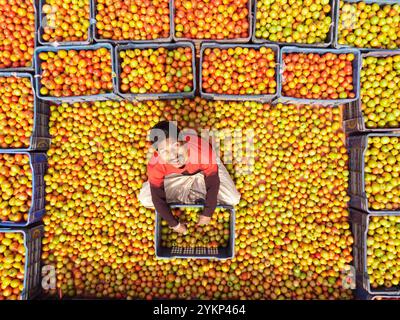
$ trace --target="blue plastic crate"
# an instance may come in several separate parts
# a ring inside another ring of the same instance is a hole
[[[367,214],[364,212],[354,209],[350,209],[350,217],[354,239],[353,252],[354,264],[356,271],[356,276],[357,296],[364,299],[369,295],[384,295],[400,296],[400,286],[389,288],[384,287],[372,288],[370,284],[367,266],[367,241],[369,224],[371,216],[388,216],[388,214],[380,212],[378,212]],[[400,212],[392,215],[400,216]]]
[[[350,207],[372,214],[372,213],[376,214],[381,213],[386,215],[395,214],[400,214],[400,210],[394,211],[386,211],[388,210],[377,211],[369,208],[368,199],[365,190],[365,152],[368,147],[368,141],[369,137],[381,136],[400,137],[400,133],[367,133],[369,134],[348,137],[348,146],[350,154],[350,179],[349,183],[350,189]]]
[[[228,246],[224,248],[222,247],[217,248],[197,247],[189,247],[185,248],[181,247],[174,247],[170,248],[161,246],[161,232],[162,228],[160,215],[156,212],[155,241],[155,245],[156,257],[165,259],[176,258],[181,258],[186,259],[190,258],[203,259],[219,259],[217,260],[231,259],[234,257],[235,245],[235,211],[233,207],[228,205],[218,205],[217,208],[223,208],[230,211],[230,237]],[[189,204],[170,204],[171,209],[176,208],[203,208],[203,205]]]
[[[28,214],[28,220],[25,222],[13,222],[9,221],[1,222],[0,220],[0,227],[24,227],[35,223],[42,220],[44,214],[45,204],[45,185],[44,176],[46,172],[47,168],[47,157],[45,153],[36,153],[13,151],[0,151],[1,154],[24,154],[29,156],[32,173],[32,196],[31,207]]]
[[[173,17],[172,12],[173,4],[173,0],[169,0],[170,16],[170,34],[168,37],[164,38],[160,38],[148,40],[136,40],[132,39],[128,40],[120,40],[104,39],[100,38],[97,32],[96,25],[96,19],[97,11],[96,0],[91,0],[92,16],[93,20],[91,25],[93,30],[92,32],[94,41],[98,43],[104,43],[102,42],[111,43],[115,45],[119,44],[140,43],[166,43],[171,42],[173,38],[172,36],[174,28],[173,25]]]
[[[197,82],[196,81],[196,72],[195,53],[195,49],[193,43],[189,42],[179,42],[177,43],[167,43],[163,44],[151,43],[140,43],[136,44],[120,45],[116,46],[115,51],[116,62],[115,69],[117,72],[117,84],[116,86],[118,95],[122,98],[132,101],[154,100],[163,99],[176,99],[193,98],[195,95]],[[165,93],[140,93],[136,94],[130,93],[122,93],[120,90],[121,81],[120,77],[121,71],[121,60],[118,54],[122,51],[133,49],[147,49],[152,48],[156,49],[161,47],[169,49],[173,49],[183,47],[190,47],[192,52],[192,65],[193,85],[193,89],[189,92]]]
[[[25,265],[24,284],[24,288],[21,294],[21,300],[30,300],[36,297],[40,294],[41,290],[41,285],[40,281],[41,277],[41,256],[42,240],[44,232],[44,229],[42,225],[34,227],[30,229],[22,229],[0,228],[0,233],[19,233],[23,234],[24,239],[25,253]]]
[[[222,39],[221,40],[217,39],[197,39],[180,37],[176,37],[175,34],[175,4],[174,0],[172,0],[173,4],[172,15],[172,20],[173,26],[172,30],[173,34],[172,35],[174,40],[177,41],[191,41],[196,44],[196,49],[201,43],[206,42],[231,43],[245,43],[249,42],[252,38],[252,21],[253,17],[252,12],[252,0],[248,0],[248,8],[249,16],[248,14],[249,31],[248,29],[249,34],[248,37],[244,38]]]
[[[355,49],[325,49],[311,48],[289,47],[283,47],[280,51],[280,55],[279,59],[280,65],[280,84],[278,87],[278,97],[277,102],[287,103],[302,104],[332,105],[335,105],[349,103],[358,100],[360,96],[360,79],[361,57],[360,51]],[[283,80],[283,74],[285,66],[283,60],[283,55],[290,53],[308,54],[309,53],[320,54],[322,55],[327,53],[342,54],[354,54],[355,58],[352,62],[353,72],[353,84],[356,96],[351,99],[312,99],[298,98],[285,96],[282,94]]]
[[[328,33],[326,41],[323,43],[318,43],[310,44],[294,42],[293,43],[285,42],[275,42],[265,39],[261,38],[257,38],[255,34],[256,32],[256,25],[257,21],[256,17],[257,11],[257,0],[254,0],[253,17],[252,32],[252,36],[251,40],[255,43],[267,43],[280,45],[282,46],[286,45],[311,48],[309,47],[323,48],[330,47],[334,41],[335,37],[335,22],[336,12],[337,0],[330,0],[331,11],[330,16],[332,20],[330,27],[329,33]]]
[[[354,3],[363,2],[368,4],[372,4],[376,3],[380,5],[393,4],[399,4],[399,0],[336,0],[337,2],[335,16],[336,20],[335,21],[335,28],[333,46],[338,49],[343,48],[355,48],[354,46],[346,45],[342,45],[338,44],[339,25],[340,17],[340,1],[347,3]],[[357,48],[361,51],[370,51],[385,50],[389,50],[391,49],[379,48]],[[392,49],[395,50],[397,49]]]
[[[89,20],[90,24],[88,28],[87,39],[82,41],[75,41],[53,42],[47,42],[42,39],[43,33],[43,26],[45,19],[46,15],[42,12],[43,5],[48,2],[45,0],[39,0],[38,12],[37,16],[39,20],[37,24],[37,33],[38,43],[41,45],[62,46],[67,45],[65,46],[76,45],[87,45],[93,43],[93,31],[92,24],[96,21],[93,19],[92,0],[89,1]]]
[[[8,77],[29,78],[31,83],[32,92],[34,97],[34,122],[33,126],[32,135],[30,139],[30,145],[25,148],[11,148],[1,149],[0,147],[0,152],[6,152],[10,150],[19,151],[45,151],[49,149],[50,143],[50,138],[48,134],[49,111],[37,98],[35,94],[35,88],[33,76],[31,74],[27,73],[0,72],[0,77]]]
[[[55,102],[65,102],[69,103],[80,102],[96,101],[113,100],[121,100],[119,96],[115,93],[116,89],[117,76],[115,68],[115,53],[114,49],[112,45],[108,43],[97,44],[80,46],[68,46],[56,47],[52,46],[40,47],[36,49],[34,54],[35,58],[36,72],[35,76],[36,96],[40,99]],[[112,76],[112,80],[114,89],[113,92],[102,94],[94,95],[76,96],[62,97],[44,96],[40,94],[40,90],[41,86],[40,81],[41,73],[42,71],[40,63],[39,54],[42,52],[56,52],[60,50],[96,50],[100,48],[105,48],[109,50],[111,55]]]
[[[34,72],[35,68],[35,59],[33,54],[32,61],[32,66],[30,67],[7,68],[0,68],[0,72]],[[38,45],[37,36],[38,22],[38,18],[37,20],[38,15],[37,0],[33,0],[34,9],[35,15],[35,25],[34,47],[36,48]]]
[[[344,117],[345,128],[347,133],[379,132],[394,132],[400,131],[400,127],[396,128],[367,128],[364,117],[361,107],[361,101],[362,97],[360,95],[360,99],[356,101],[349,104],[346,110]],[[387,57],[396,55],[400,55],[400,50],[383,50],[379,51],[374,51],[361,54],[361,71],[364,58],[371,57]],[[361,87],[361,80],[360,82],[360,89]]]
[[[240,101],[247,101],[270,102],[276,98],[278,94],[281,81],[280,80],[279,60],[280,62],[279,48],[277,45],[269,44],[239,44],[241,43],[233,44],[222,44],[214,42],[215,43],[205,43],[201,45],[200,57],[199,70],[199,88],[201,97],[210,100]],[[223,49],[230,48],[234,48],[237,47],[259,49],[262,47],[271,48],[275,54],[276,62],[275,72],[276,88],[276,94],[263,94],[257,95],[253,94],[247,95],[246,94],[242,95],[225,94],[209,93],[203,92],[202,85],[202,72],[203,54],[205,49],[210,48],[218,48]]]

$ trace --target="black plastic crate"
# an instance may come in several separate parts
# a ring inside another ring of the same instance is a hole
[[[354,264],[356,271],[356,282],[358,290],[357,295],[362,298],[365,299],[367,295],[387,295],[400,296],[400,286],[394,287],[393,288],[379,287],[376,289],[371,288],[367,268],[367,241],[370,218],[374,216],[389,216],[385,213],[373,213],[367,214],[364,212],[354,209],[350,209],[350,216],[354,240],[353,252]],[[400,213],[391,215],[400,216]]]
[[[388,133],[393,132],[399,132],[400,128],[367,128],[365,123],[365,119],[361,107],[361,101],[357,100],[346,105],[346,110],[344,114],[344,126],[347,134],[357,134],[379,132],[379,133],[388,132]]]
[[[62,46],[63,45],[87,45],[93,43],[93,27],[94,21],[92,5],[92,0],[89,0],[89,25],[87,33],[87,36],[85,40],[75,41],[63,41],[59,42],[55,41],[47,41],[47,42],[43,40],[44,27],[45,19],[47,19],[46,15],[43,11],[43,6],[47,3],[46,0],[34,0],[39,3],[37,3],[37,9],[38,13],[35,17],[38,19],[37,24],[37,40],[40,45]]]
[[[34,72],[36,67],[35,64],[35,58],[33,53],[32,58],[32,65],[29,67],[19,67],[13,68],[15,67],[5,68],[0,68],[1,73],[2,72]],[[33,0],[34,11],[35,15],[35,19],[34,34],[35,32],[34,39],[34,49],[35,49],[39,46],[37,34],[38,24],[38,1],[40,0]]]
[[[33,77],[30,73],[26,73],[0,72],[0,77],[8,77],[29,78],[31,83],[32,93],[34,97],[34,104],[33,108],[34,114],[34,122],[29,146],[24,148],[9,148],[1,149],[0,147],[0,152],[6,152],[10,150],[19,151],[45,151],[49,149],[50,145],[50,138],[48,133],[49,117],[49,111],[46,107],[41,100],[38,99],[35,93],[35,85]]]
[[[38,153],[22,152],[14,151],[4,152],[0,151],[0,153],[5,154],[25,154],[29,156],[30,160],[30,164],[32,172],[32,202],[31,207],[28,214],[28,220],[24,222],[12,222],[10,221],[0,222],[0,227],[24,227],[35,223],[42,220],[42,218],[45,212],[45,185],[44,176],[46,173],[48,164],[47,161],[47,157],[45,153]]]
[[[364,161],[365,152],[368,147],[368,138],[376,136],[393,136],[400,137],[400,133],[369,133],[365,135],[353,136],[348,137],[348,146],[350,154],[350,206],[368,213],[386,213],[384,214],[400,213],[400,210],[396,211],[377,211],[369,208],[369,204],[365,190],[365,159]]]
[[[280,90],[281,81],[280,80],[281,74],[279,69],[280,61],[279,52],[279,48],[277,45],[269,44],[251,44],[229,43],[230,44],[222,43],[212,42],[210,43],[202,43],[200,51],[199,74],[199,89],[201,97],[210,100],[240,101],[246,101],[271,102],[277,97]],[[202,67],[204,54],[204,50],[208,48],[217,48],[222,49],[231,48],[235,48],[237,47],[257,49],[264,47],[271,49],[274,52],[276,65],[275,68],[275,72],[276,90],[274,94],[261,94],[257,95],[253,94],[242,94],[244,95],[209,93],[203,92],[202,85]]]
[[[360,93],[360,98],[356,101],[349,103],[349,104],[344,115],[344,125],[347,133],[351,134],[352,133],[375,132],[379,132],[400,131],[400,127],[396,128],[367,128],[362,110],[361,102],[362,98]],[[361,68],[362,70],[363,59],[370,56],[375,57],[385,57],[397,55],[400,55],[400,50],[384,50],[380,51],[374,51],[361,54]],[[361,79],[360,81],[360,89],[361,87]]]
[[[170,32],[168,37],[164,38],[159,38],[148,40],[137,40],[133,39],[125,40],[117,40],[101,38],[97,31],[96,23],[97,23],[96,17],[97,15],[97,0],[90,0],[91,4],[91,24],[93,40],[97,43],[101,43],[105,42],[114,44],[115,45],[121,44],[140,43],[171,43],[173,39],[174,28],[173,15],[173,9],[174,5],[173,0],[169,0],[169,6],[170,12],[169,14],[170,18],[170,22],[169,24],[170,28]]]
[[[248,0],[248,4],[247,6],[249,14],[248,15],[248,20],[249,26],[248,33],[248,37],[244,38],[222,39],[206,39],[186,38],[176,37],[175,32],[175,0],[172,0],[172,15],[171,19],[172,23],[172,37],[174,41],[190,41],[194,43],[196,47],[196,49],[199,49],[201,44],[204,42],[208,42],[229,43],[248,43],[251,41],[252,37],[252,25],[253,25],[252,21],[253,17],[252,6],[252,0]]]
[[[102,101],[111,99],[112,100],[121,100],[121,98],[117,95],[116,90],[116,78],[117,76],[115,68],[116,65],[115,60],[115,51],[113,46],[109,43],[101,43],[89,45],[79,45],[57,46],[44,46],[36,48],[34,53],[35,65],[35,76],[36,80],[35,85],[36,96],[40,99],[49,101],[54,102],[65,102],[70,103],[79,102]],[[41,60],[38,55],[42,52],[57,52],[61,50],[78,50],[96,50],[101,48],[105,48],[109,51],[111,56],[112,78],[113,90],[109,92],[100,94],[92,95],[57,97],[49,96],[51,95],[45,96],[40,93],[41,85],[40,80],[42,75]]]
[[[355,49],[341,49],[321,48],[287,47],[281,48],[279,57],[280,75],[279,79],[280,83],[278,86],[278,95],[277,102],[285,103],[302,104],[336,105],[345,104],[358,100],[360,96],[360,79],[361,57],[360,51]],[[308,54],[310,53],[322,55],[328,53],[332,53],[337,55],[342,54],[354,54],[354,60],[352,61],[353,73],[353,83],[355,98],[339,99],[317,99],[297,98],[284,95],[282,90],[284,79],[285,81],[283,74],[285,70],[285,65],[283,61],[283,55],[291,53]]]
[[[334,0],[337,2],[336,5],[334,17],[335,17],[334,23],[335,27],[333,46],[336,48],[355,48],[354,46],[346,45],[342,45],[338,43],[339,35],[340,12],[340,3],[341,1],[345,3],[354,3],[363,2],[367,4],[373,4],[375,3],[380,5],[381,6],[389,4],[391,5],[398,4],[400,0]],[[364,48],[357,48],[363,52],[366,51],[390,50],[392,49],[379,48],[370,48],[366,47]]]
[[[210,248],[206,247],[174,247],[170,248],[161,246],[161,233],[162,229],[160,216],[156,211],[155,241],[156,258],[181,258],[185,259],[189,258],[204,259],[230,259],[234,257],[235,239],[235,211],[232,206],[224,205],[218,205],[217,208],[222,208],[230,211],[230,237],[227,247]],[[203,205],[187,204],[170,204],[171,209],[176,208],[203,208]]]
[[[25,253],[25,265],[24,284],[24,288],[21,294],[21,300],[28,300],[32,299],[36,297],[40,294],[41,290],[41,256],[42,240],[44,232],[44,229],[42,225],[31,228],[22,228],[18,229],[4,228],[0,228],[0,233],[19,233],[23,234],[24,239]]]
[[[176,43],[142,43],[123,45],[119,45],[115,47],[115,69],[117,73],[116,82],[116,92],[121,98],[133,101],[155,100],[164,99],[176,99],[193,98],[195,95],[197,85],[196,76],[196,67],[195,58],[196,52],[193,43],[189,42],[178,42]],[[171,50],[183,47],[190,47],[192,52],[192,63],[193,87],[190,92],[162,93],[164,92],[156,93],[139,93],[135,94],[131,93],[123,93],[120,91],[121,81],[120,77],[121,71],[121,59],[119,55],[121,51],[139,49],[151,49],[166,48],[167,50]]]
[[[332,20],[326,41],[322,43],[316,43],[310,44],[294,42],[274,42],[267,39],[261,38],[257,38],[255,32],[256,34],[257,12],[257,4],[258,0],[254,0],[253,12],[252,35],[252,42],[257,43],[266,43],[275,44],[283,46],[288,45],[292,46],[312,48],[314,47],[319,48],[323,48],[330,47],[333,43],[335,39],[335,34],[336,30],[335,25],[336,10],[336,6],[338,6],[337,0],[330,0],[329,4],[331,7],[330,16]]]

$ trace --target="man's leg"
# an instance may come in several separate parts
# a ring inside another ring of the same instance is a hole
[[[192,184],[189,193],[188,197],[188,201],[191,203],[195,203],[201,200],[204,202],[206,197],[206,188],[204,179],[204,175],[202,173],[198,173],[192,176]]]
[[[142,187],[139,193],[138,198],[138,199],[143,206],[147,208],[154,208],[154,206],[151,195],[150,186],[149,182],[147,181],[145,182],[144,182]]]
[[[187,204],[191,203],[189,197],[190,191],[192,187],[193,181],[193,176],[187,175],[173,175],[165,177],[164,184],[168,204],[169,203],[174,203]]]
[[[168,203],[190,203],[189,193],[192,187],[193,181],[193,176],[178,175],[173,174],[165,177],[164,182],[164,186]],[[144,182],[139,194],[138,198],[141,203],[144,207],[150,208],[154,208],[154,206],[151,195],[150,186],[149,181]]]
[[[238,204],[240,200],[240,193],[238,192],[234,183],[225,167],[220,160],[218,163],[218,173],[220,180],[220,186],[218,196],[218,204],[224,204],[234,206]],[[190,203],[193,203],[197,200],[202,199],[204,200],[206,196],[206,189],[203,175],[200,173],[193,176],[193,182],[192,186],[190,190],[189,199]]]
[[[224,204],[234,206],[238,204],[240,200],[241,196],[239,192],[238,192],[234,183],[223,163],[218,158],[218,169],[220,181],[220,187],[218,195],[218,204]]]

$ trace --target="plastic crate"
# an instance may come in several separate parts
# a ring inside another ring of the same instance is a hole
[[[393,295],[389,294],[384,295],[382,294],[374,295],[376,294],[370,294],[365,290],[362,287],[361,289],[357,289],[355,295],[357,300],[400,300],[400,296]]]
[[[172,36],[175,41],[191,41],[195,43],[196,49],[199,49],[201,43],[206,42],[230,43],[249,43],[252,37],[252,18],[253,20],[252,11],[252,0],[248,0],[248,11],[249,13],[248,18],[249,28],[248,33],[249,33],[248,37],[244,38],[224,39],[218,40],[220,39],[197,39],[180,37],[176,37],[175,34],[175,4],[174,0],[172,0],[173,5],[172,14],[172,21],[173,25],[172,32]]]
[[[42,39],[43,33],[43,26],[45,19],[46,15],[42,12],[43,5],[46,4],[46,0],[35,0],[39,1],[38,12],[37,16],[39,19],[37,30],[37,34],[38,42],[41,45],[61,46],[66,45],[87,45],[92,43],[93,39],[93,31],[92,24],[94,23],[92,5],[92,0],[90,0],[89,7],[89,20],[90,24],[88,28],[87,36],[87,40],[77,41],[64,41],[60,42],[56,41],[52,42],[47,42]]]
[[[279,58],[279,46],[270,44],[222,44],[214,42],[215,43],[205,43],[201,45],[200,55],[199,72],[199,88],[201,97],[210,100],[222,100],[229,101],[227,100],[238,101],[250,101],[248,100],[263,102],[270,102],[276,98],[279,91],[280,81]],[[222,49],[229,48],[234,48],[236,47],[240,47],[258,49],[264,47],[272,49],[275,54],[276,61],[275,74],[275,78],[277,85],[275,94],[263,94],[257,95],[253,94],[247,95],[248,94],[241,95],[209,93],[203,92],[202,85],[202,72],[203,54],[205,49],[210,48],[218,48]]]
[[[355,209],[362,210],[368,213],[372,213],[395,214],[400,213],[400,210],[396,211],[388,211],[384,210],[380,211],[373,210],[369,208],[368,201],[365,190],[365,183],[364,179],[365,167],[365,159],[364,161],[365,152],[368,147],[368,138],[370,137],[379,136],[400,137],[400,133],[369,133],[369,134],[357,136],[350,136],[348,139],[348,145],[350,152],[350,206]]]
[[[252,30],[252,42],[257,43],[266,43],[282,45],[282,46],[287,45],[300,47],[304,47],[311,48],[309,47],[323,48],[331,46],[334,41],[335,37],[335,14],[336,10],[337,0],[330,0],[331,11],[330,16],[332,21],[329,32],[327,36],[326,42],[322,43],[317,43],[311,44],[292,42],[274,42],[266,39],[260,38],[255,37],[256,29],[256,25],[257,21],[256,17],[257,11],[257,0],[254,0],[254,8]]]
[[[365,51],[391,50],[392,49],[380,48],[360,48],[348,45],[342,45],[338,44],[339,32],[340,10],[340,1],[347,3],[354,3],[363,2],[368,4],[372,4],[376,3],[380,5],[393,4],[399,4],[399,0],[336,0],[337,2],[335,16],[336,20],[335,21],[335,26],[334,39],[333,46],[338,49],[343,48],[356,48],[364,52]]]
[[[0,149],[0,153],[6,152],[10,150],[19,151],[45,151],[49,149],[50,145],[50,138],[48,134],[49,115],[49,111],[36,97],[35,93],[35,89],[33,77],[31,74],[27,73],[0,72],[0,77],[8,77],[29,78],[31,83],[32,92],[34,97],[34,121],[32,133],[29,146],[25,148],[10,148]]]
[[[40,47],[35,50],[35,54],[36,73],[35,77],[38,78],[35,83],[36,87],[36,94],[39,99],[55,102],[65,102],[69,103],[80,102],[96,101],[113,100],[121,100],[119,96],[115,93],[116,89],[117,76],[115,68],[115,52],[113,46],[109,43],[100,43],[102,44],[97,44],[80,46],[76,45],[70,46],[54,47],[56,46],[48,46]],[[111,55],[112,76],[112,80],[114,89],[113,92],[94,95],[75,96],[63,97],[44,96],[40,94],[40,90],[41,86],[40,79],[42,71],[41,66],[41,62],[38,55],[42,52],[56,52],[60,50],[96,50],[100,48],[105,48],[109,50]]]
[[[31,207],[28,214],[28,220],[25,222],[13,222],[9,221],[1,222],[0,220],[0,227],[13,227],[15,226],[20,227],[24,227],[35,223],[41,220],[44,214],[45,204],[45,185],[44,176],[46,172],[47,168],[47,157],[45,153],[37,153],[10,151],[5,151],[7,152],[0,151],[1,154],[24,154],[29,156],[32,173],[32,196]]]
[[[348,134],[358,133],[381,132],[381,133],[386,132],[400,132],[400,127],[396,128],[367,128],[365,122],[364,116],[361,109],[361,102],[359,99],[358,101],[352,102],[347,105],[344,119],[344,123],[345,129]]]
[[[169,248],[161,246],[161,216],[156,212],[155,240],[156,258],[179,258],[216,259],[222,260],[225,259],[230,259],[234,257],[235,239],[235,211],[232,206],[224,205],[218,205],[217,208],[223,208],[229,210],[231,214],[230,217],[230,239],[227,247],[210,248],[204,247],[190,247],[192,248],[175,247]],[[203,208],[203,205],[187,204],[171,204],[170,208]]]
[[[116,62],[115,69],[117,72],[117,83],[116,87],[118,95],[122,98],[132,101],[154,100],[163,99],[177,99],[192,98],[195,96],[196,88],[196,72],[195,53],[195,49],[193,43],[189,42],[180,42],[176,43],[169,43],[161,44],[151,43],[153,44],[145,43],[132,44],[124,45],[120,45],[116,46],[115,51]],[[183,47],[190,47],[192,52],[192,67],[193,83],[193,87],[192,91],[188,92],[166,93],[140,93],[136,94],[130,93],[122,93],[120,90],[121,81],[120,77],[121,71],[121,60],[119,56],[119,52],[131,49],[147,49],[152,48],[156,49],[161,47],[169,49],[173,49]]]
[[[348,108],[346,108],[345,117],[344,119],[345,123],[346,132],[350,133],[365,132],[381,132],[396,131],[400,131],[400,127],[396,128],[367,128],[361,107],[361,102],[362,96],[360,99],[356,101],[349,104]],[[363,53],[361,56],[362,58],[371,56],[376,57],[385,57],[397,55],[400,55],[400,50],[384,50],[380,51],[375,51],[367,53]],[[361,71],[362,69],[362,63],[361,65]],[[361,86],[361,80],[360,82],[360,88]]]
[[[19,233],[23,234],[24,239],[25,253],[25,265],[24,284],[24,288],[21,294],[21,300],[28,300],[32,299],[36,297],[40,294],[41,290],[41,284],[40,280],[41,276],[41,256],[42,240],[44,232],[44,227],[41,225],[28,229],[22,229],[0,228],[0,233]]]
[[[34,55],[33,53],[32,60],[32,66],[30,67],[7,68],[0,68],[0,72],[34,72],[35,68],[35,60]],[[33,0],[34,9],[35,15],[35,23],[34,30],[35,28],[34,34],[35,32],[34,39],[34,46],[35,50],[38,45],[37,37],[38,23],[37,19],[38,15],[38,10],[37,5],[38,7],[37,1],[39,0]]]
[[[389,288],[382,287],[375,289],[371,288],[371,287],[367,270],[367,245],[368,229],[371,216],[389,216],[385,213],[375,213],[367,214],[361,211],[353,209],[350,209],[350,216],[354,240],[353,252],[354,264],[356,271],[356,283],[358,290],[358,296],[364,298],[368,295],[387,295],[400,296],[400,286]],[[400,216],[400,213],[397,213],[396,216]]]
[[[170,33],[169,37],[165,38],[160,38],[148,40],[136,40],[132,39],[128,40],[121,40],[103,39],[98,36],[96,28],[96,17],[97,13],[96,4],[96,0],[91,0],[92,16],[93,20],[92,21],[92,27],[93,31],[92,32],[94,41],[100,43],[106,42],[107,43],[111,43],[115,45],[119,44],[140,43],[164,43],[171,42],[173,38],[172,34],[173,34],[174,30],[173,19],[173,12],[172,14],[173,8],[173,0],[169,0],[170,16]]]
[[[326,49],[310,48],[288,47],[283,47],[280,51],[280,55],[279,59],[280,65],[280,82],[281,82],[278,86],[278,97],[277,102],[288,103],[312,104],[325,105],[332,105],[343,104],[358,100],[360,96],[360,78],[361,56],[360,51],[355,49]],[[350,99],[313,99],[297,98],[285,96],[282,93],[283,82],[284,80],[283,74],[285,66],[283,60],[283,54],[293,53],[306,54],[311,53],[318,54],[322,55],[327,53],[340,54],[354,54],[355,58],[352,62],[353,72],[353,84],[356,96]]]

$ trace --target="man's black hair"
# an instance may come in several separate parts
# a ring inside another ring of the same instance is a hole
[[[180,132],[179,128],[176,126],[176,122],[170,121],[165,121],[165,120],[160,122],[151,128],[150,133],[150,140],[154,148],[157,149],[160,142],[166,140],[164,139],[172,138],[178,141],[178,139]]]

